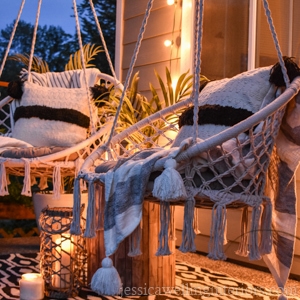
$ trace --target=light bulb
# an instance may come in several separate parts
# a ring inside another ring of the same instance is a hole
[[[166,47],[169,47],[174,43],[170,40],[166,40],[165,39],[164,44]]]
[[[169,5],[173,5],[175,2],[175,0],[167,0],[167,4]]]

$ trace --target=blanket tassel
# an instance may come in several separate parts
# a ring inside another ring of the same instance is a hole
[[[172,253],[169,248],[169,242],[168,244],[169,234],[169,226],[171,213],[170,212],[170,206],[169,202],[161,201],[160,202],[160,221],[161,227],[159,235],[159,246],[157,251],[155,255],[158,256],[170,255]]]
[[[116,269],[113,265],[113,264],[112,260],[108,257],[107,257],[102,260],[102,267],[97,270],[93,276],[91,282],[91,289],[100,295],[110,295],[108,296],[120,295],[122,291],[122,283],[119,275]]]
[[[213,208],[212,211],[212,223],[210,237],[209,248],[209,252],[208,257],[215,260],[225,260],[226,258],[223,247],[224,243],[224,235],[226,224],[226,206],[221,204],[216,203]]]
[[[196,251],[196,247],[194,241],[195,237],[195,233],[193,224],[194,220],[195,201],[194,197],[190,197],[185,201],[184,212],[184,222],[182,234],[182,242],[179,248],[180,251],[184,253],[189,252],[194,252]]]

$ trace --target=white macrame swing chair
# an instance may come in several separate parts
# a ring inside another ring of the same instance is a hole
[[[143,201],[152,201],[160,204],[161,211],[159,245],[156,255],[170,255],[168,241],[173,229],[171,209],[175,204],[184,206],[184,224],[180,248],[182,252],[195,251],[194,208],[212,208],[212,222],[208,256],[213,259],[226,259],[223,247],[226,237],[226,208],[238,208],[242,210],[240,246],[237,253],[252,260],[264,258],[281,291],[279,299],[287,299],[284,288],[289,275],[293,257],[296,215],[293,210],[280,215],[280,211],[273,212],[279,204],[282,209],[286,204],[295,207],[295,198],[286,203],[278,195],[278,177],[281,181],[281,167],[288,165],[289,169],[288,188],[294,187],[293,174],[300,159],[300,151],[295,144],[286,139],[282,129],[283,125],[293,132],[293,126],[289,122],[299,110],[296,98],[300,88],[300,78],[297,77],[290,83],[273,24],[267,0],[262,0],[278,56],[286,87],[283,92],[268,80],[272,67],[261,68],[241,74],[225,82],[232,88],[238,88],[242,98],[245,94],[245,90],[254,89],[264,93],[258,100],[253,92],[256,111],[250,116],[213,134],[205,127],[198,125],[198,107],[212,99],[219,99],[219,104],[229,99],[219,87],[224,81],[209,82],[200,93],[200,63],[203,11],[204,0],[198,0],[196,4],[196,21],[194,83],[191,97],[164,109],[140,121],[117,135],[112,135],[118,116],[118,110],[110,136],[105,144],[101,146],[86,159],[75,181],[72,233],[79,234],[80,185],[82,180],[88,183],[89,199],[85,237],[94,237],[99,223],[99,216],[104,215],[104,243],[107,257],[103,261],[102,266],[93,277],[91,287],[100,294],[118,294],[120,290],[120,280],[115,278],[110,280],[109,276],[117,276],[109,258],[117,249],[124,237],[134,235],[136,239],[130,255],[139,254],[138,235]],[[190,133],[189,138],[183,127],[179,130],[174,121],[180,118],[185,110],[194,106],[192,125],[187,128]],[[104,207],[96,201],[105,201],[105,211],[96,211],[96,207]],[[99,185],[105,189],[105,199],[101,199]],[[294,109],[285,110],[290,103],[294,104]],[[209,131],[204,139],[200,130]],[[264,89],[256,85],[265,80]],[[284,151],[285,146],[290,146],[293,151]],[[248,225],[248,210],[251,215],[251,221]],[[273,238],[280,242],[274,247]],[[149,127],[154,134],[148,137]],[[149,0],[148,9],[152,6],[153,1]],[[178,133],[177,138],[171,138],[174,133]],[[284,222],[284,217],[289,218],[289,222]],[[257,73],[259,79],[255,82]]]
[[[2,130],[0,134],[0,196],[8,195],[9,175],[25,177],[21,195],[32,196],[31,187],[38,177],[40,190],[47,188],[47,180],[52,178],[53,184],[53,199],[59,199],[63,188],[63,178],[70,176],[75,178],[85,158],[108,138],[112,124],[112,120],[104,124],[99,121],[105,117],[99,114],[92,98],[90,88],[97,84],[101,84],[108,88],[114,88],[115,93],[121,93],[123,86],[116,77],[96,13],[94,6],[91,0],[90,4],[110,68],[113,76],[101,72],[96,68],[86,68],[77,9],[76,0],[73,0],[73,5],[81,59],[82,69],[73,71],[37,73],[31,71],[42,0],[39,0],[36,17],[29,60],[28,70],[23,72],[20,76],[23,82],[23,94],[20,100],[8,96],[0,102],[0,111],[1,115],[0,126]],[[10,49],[18,23],[26,0],[22,0],[21,4],[1,66],[0,73],[1,77]],[[14,121],[15,113],[21,106],[23,111],[32,113],[34,106],[44,106],[43,116],[39,114],[27,116],[20,114],[18,120]],[[61,115],[55,120],[47,119],[54,109]],[[76,123],[79,118],[84,119],[84,124]],[[75,113],[71,117],[70,107]]]

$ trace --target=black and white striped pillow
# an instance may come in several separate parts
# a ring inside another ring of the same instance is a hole
[[[42,86],[29,82],[24,82],[23,93],[20,106],[16,108],[14,115],[15,125],[12,132],[12,137],[22,140],[34,146],[57,146],[70,147],[86,139],[88,129],[90,125],[90,115],[89,106],[86,88],[76,88],[48,87]]]

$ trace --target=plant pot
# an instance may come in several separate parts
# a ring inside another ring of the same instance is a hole
[[[34,210],[37,224],[39,229],[39,219],[42,209],[43,209],[48,206],[51,207],[73,207],[73,194],[61,194],[60,199],[53,199],[53,195],[50,193],[45,194],[43,193],[36,193],[32,195]],[[88,194],[84,192],[81,196],[81,204],[85,204],[84,210],[83,213],[83,217],[86,218],[86,214],[88,201]]]

